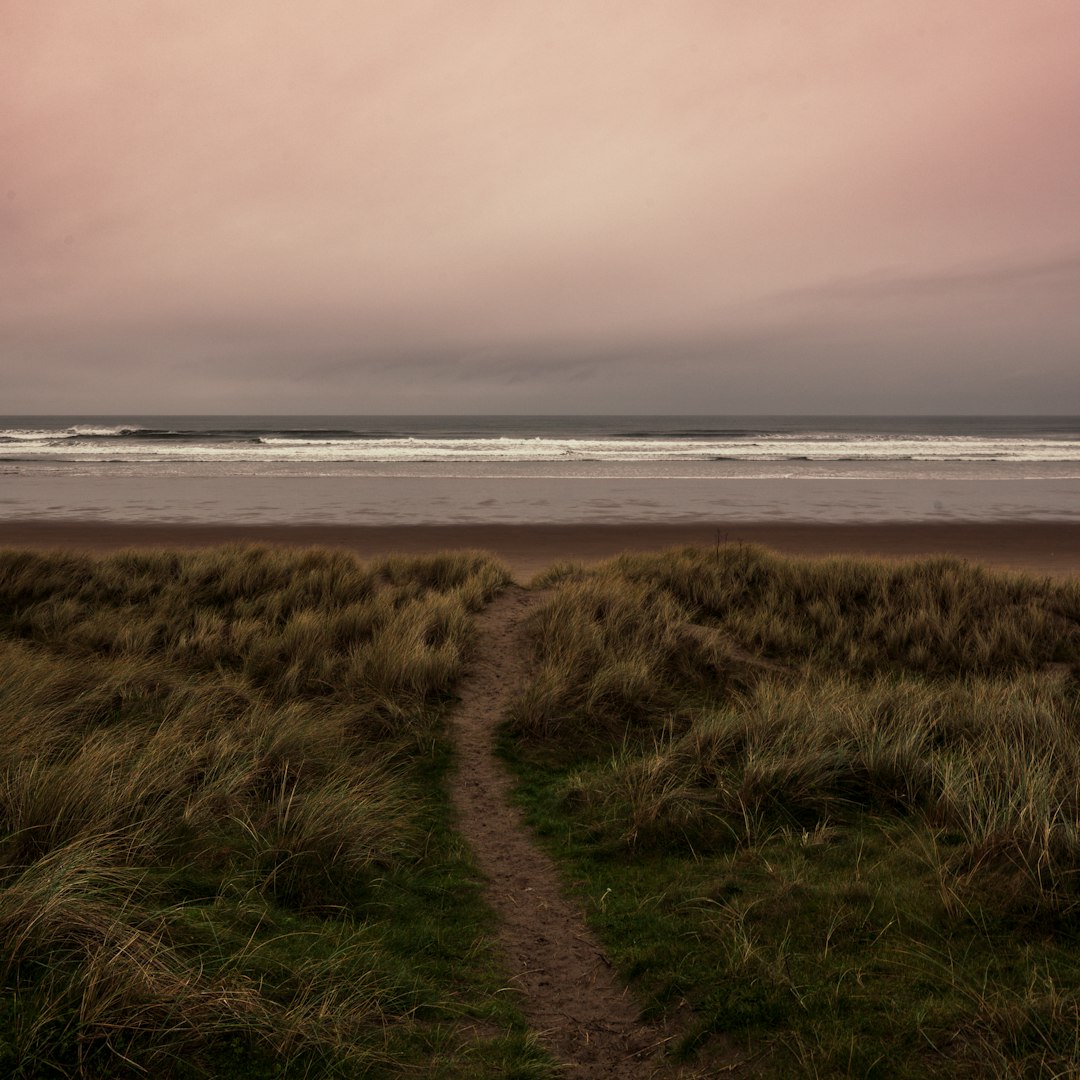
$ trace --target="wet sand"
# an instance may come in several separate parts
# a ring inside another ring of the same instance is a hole
[[[758,543],[787,554],[818,556],[834,554],[903,558],[940,553],[992,566],[1058,577],[1080,575],[1080,524],[1051,522],[987,522],[842,524],[769,523],[716,526],[710,524],[528,525],[487,524],[375,526],[333,525],[174,524],[83,522],[71,520],[48,522],[0,522],[0,547],[103,552],[133,547],[180,548],[204,547],[233,542],[297,546],[330,546],[346,548],[366,557],[389,553],[418,554],[450,549],[480,548],[502,557],[521,582],[557,561],[594,562],[625,551],[647,551],[687,544],[712,546],[719,541]]]

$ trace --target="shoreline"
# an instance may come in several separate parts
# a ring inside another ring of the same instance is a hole
[[[953,522],[807,523],[798,522],[663,524],[448,524],[444,525],[230,524],[100,522],[69,519],[49,522],[0,522],[0,548],[105,552],[131,548],[198,548],[230,543],[340,547],[366,557],[391,553],[424,554],[442,550],[476,548],[492,552],[506,562],[519,580],[526,580],[557,561],[596,562],[624,552],[653,551],[689,544],[711,546],[719,541],[756,543],[785,554],[801,556],[855,555],[899,559],[930,555],[955,556],[992,567],[1058,577],[1080,575],[1080,523],[1043,521]]]

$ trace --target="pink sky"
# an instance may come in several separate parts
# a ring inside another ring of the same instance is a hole
[[[650,412],[1080,412],[1080,5],[1073,0],[756,1],[364,2],[253,0],[7,0],[0,8],[0,411]]]

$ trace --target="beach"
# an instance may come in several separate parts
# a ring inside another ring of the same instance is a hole
[[[675,546],[747,541],[793,556],[859,555],[902,559],[939,553],[994,567],[1060,577],[1080,573],[1080,429],[1075,417],[675,417],[669,416],[275,417],[82,417],[0,417],[0,546],[107,551],[133,547],[201,547],[229,543],[343,547],[365,556],[472,548],[491,551],[523,582],[557,561],[594,562],[627,551],[657,551]]]
[[[37,521],[0,521],[0,547],[105,552],[129,548],[196,548],[235,543],[299,547],[324,546],[349,549],[364,557],[393,553],[422,554],[444,550],[479,549],[491,552],[508,564],[516,579],[523,582],[554,563],[568,561],[595,562],[624,552],[657,551],[680,545],[712,546],[720,542],[752,542],[792,556],[855,555],[901,559],[931,555],[946,555],[997,568],[1058,577],[1080,575],[1080,523],[1047,521],[969,522],[798,523],[785,522],[714,524],[461,524],[362,526],[331,524],[247,524],[139,523],[65,520]]]

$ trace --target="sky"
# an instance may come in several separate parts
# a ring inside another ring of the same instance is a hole
[[[1080,413],[1080,1],[1052,0],[379,0],[0,0],[0,413]]]

